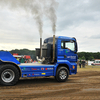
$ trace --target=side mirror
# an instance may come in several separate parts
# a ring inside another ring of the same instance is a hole
[[[77,53],[78,49],[77,42],[75,44],[75,53]]]

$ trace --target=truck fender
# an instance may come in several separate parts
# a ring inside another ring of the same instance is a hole
[[[12,62],[17,64],[21,64],[20,63],[10,52],[6,51],[0,51],[0,60],[6,62],[4,61],[8,62]]]
[[[56,73],[57,69],[61,66],[65,66],[70,72],[70,69],[71,65],[69,61],[68,62],[58,63],[54,66],[54,76],[56,76]]]
[[[8,61],[2,61],[0,58],[0,66],[6,64],[12,64],[13,65],[19,70],[20,76],[21,78],[22,73],[20,68],[16,63]]]

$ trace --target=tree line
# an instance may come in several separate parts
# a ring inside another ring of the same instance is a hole
[[[90,60],[99,59],[100,59],[100,52],[94,52],[96,53],[90,52],[80,52],[76,53],[78,54],[78,59]],[[17,49],[9,51],[11,54],[16,53],[18,53],[18,55],[30,55],[34,61],[35,58],[36,60],[35,55],[35,50],[21,49]]]
[[[78,58],[80,59],[89,60],[100,59],[100,52],[94,52],[96,53],[90,52],[78,52]]]
[[[90,52],[80,52],[76,53],[78,54],[78,59],[90,60],[99,59],[100,59],[100,52],[94,52],[96,53]],[[35,60],[35,50],[22,49],[20,50],[16,49],[14,50],[9,51],[12,53],[18,53],[20,55],[33,55]]]
[[[11,54],[16,53],[18,53],[18,55],[30,55],[33,60],[37,59],[36,58],[35,55],[35,50],[22,49],[17,49],[9,51]]]

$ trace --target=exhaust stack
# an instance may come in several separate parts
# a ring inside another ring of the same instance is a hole
[[[52,64],[54,62],[55,58],[55,35],[53,35],[53,55]]]
[[[42,57],[42,38],[40,38],[40,60]]]

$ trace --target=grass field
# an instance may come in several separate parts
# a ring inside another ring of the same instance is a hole
[[[77,68],[78,73],[80,71],[100,71],[100,66],[85,66],[85,68],[81,68],[83,67],[79,68],[79,65]]]

